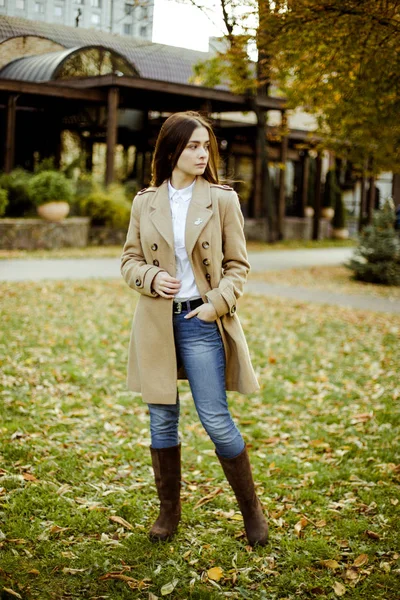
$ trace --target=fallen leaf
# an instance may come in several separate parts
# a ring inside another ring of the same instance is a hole
[[[158,600],[158,596],[155,595],[151,592],[149,592],[148,600]]]
[[[361,554],[354,560],[353,565],[356,567],[360,567],[365,565],[368,563],[369,559],[367,554]]]
[[[316,521],[315,524],[318,528],[321,528],[326,526],[326,521],[323,519]]]
[[[373,531],[369,530],[365,530],[367,531],[365,532],[367,536],[373,539],[380,540],[381,536],[377,533]]]
[[[357,579],[358,579],[359,575],[357,570],[353,568],[349,568],[351,569],[347,569],[345,573],[345,579],[349,581],[353,581]]]
[[[222,568],[218,567],[213,567],[207,571],[208,578],[214,581],[219,581],[223,576],[223,572]]]
[[[219,487],[214,490],[210,493],[198,501],[194,507],[196,509],[212,500],[219,494],[222,492],[222,488]]]
[[[87,571],[88,569],[89,568],[76,569],[72,568],[64,567],[62,572],[66,574],[75,574]]]
[[[23,473],[22,476],[24,480],[29,481],[37,481],[37,478],[33,475],[29,473]]]
[[[302,529],[306,527],[308,525],[308,521],[307,519],[303,517],[302,519],[295,524],[294,529],[295,534],[299,537],[301,537],[302,533]]]
[[[325,567],[334,570],[340,568],[340,567],[339,563],[335,560],[331,559],[326,559],[328,560],[324,560],[320,561],[320,564]]]
[[[36,569],[32,569],[28,571],[28,574],[39,575],[40,573],[40,571]]]
[[[173,581],[166,584],[161,588],[161,593],[163,596],[171,594],[175,588],[179,580],[178,579],[174,579]]]
[[[22,596],[21,595],[10,588],[8,588],[4,587],[3,590],[4,591],[13,596],[22,600]]]
[[[333,588],[334,591],[337,596],[342,596],[346,593],[346,589],[344,585],[339,582],[335,582]]]
[[[130,523],[121,517],[120,517],[116,515],[112,515],[111,517],[110,515],[110,520],[119,524],[128,529],[132,531],[134,528]]]
[[[397,498],[393,498],[391,499],[390,500],[390,501],[393,506],[397,506],[398,502],[399,504],[399,499]]]

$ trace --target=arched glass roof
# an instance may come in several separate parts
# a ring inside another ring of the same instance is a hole
[[[20,58],[9,63],[0,70],[0,77],[8,79],[31,81],[46,81],[84,77],[94,77],[109,74],[113,74],[129,76],[140,76],[136,68],[124,57],[114,50],[101,46],[86,46]]]

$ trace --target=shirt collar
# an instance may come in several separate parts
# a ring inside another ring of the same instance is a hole
[[[169,179],[168,182],[168,186],[169,196],[170,200],[179,198],[185,202],[187,202],[191,199],[194,185],[196,181],[196,178],[188,187],[181,189],[178,190],[173,187]]]

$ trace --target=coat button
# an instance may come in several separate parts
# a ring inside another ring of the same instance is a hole
[[[205,276],[207,281],[210,281],[211,279],[211,275],[208,273],[207,272],[206,276]]]
[[[231,314],[234,314],[236,311],[236,307],[234,304],[231,308]]]
[[[206,266],[209,266],[210,264],[210,260],[206,258],[206,259],[203,260],[203,264]]]
[[[202,247],[205,249],[208,249],[209,247],[209,242],[205,241],[202,243]]]
[[[151,250],[156,251],[158,249],[158,245],[155,243],[151,246]]]
[[[141,285],[141,281],[138,277],[135,281],[135,285],[139,287]]]
[[[153,265],[157,266],[158,268],[159,264],[159,261],[157,260],[153,260]]]

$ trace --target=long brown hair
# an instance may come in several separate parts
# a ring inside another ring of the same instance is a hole
[[[218,172],[217,172],[219,157],[217,140],[210,124],[205,118],[198,113],[193,111],[175,113],[168,117],[162,126],[158,136],[152,163],[152,178],[151,185],[159,187],[163,181],[170,178],[174,169],[194,130],[199,127],[205,127],[209,134],[210,146],[208,164],[202,176],[211,183],[218,183]]]

